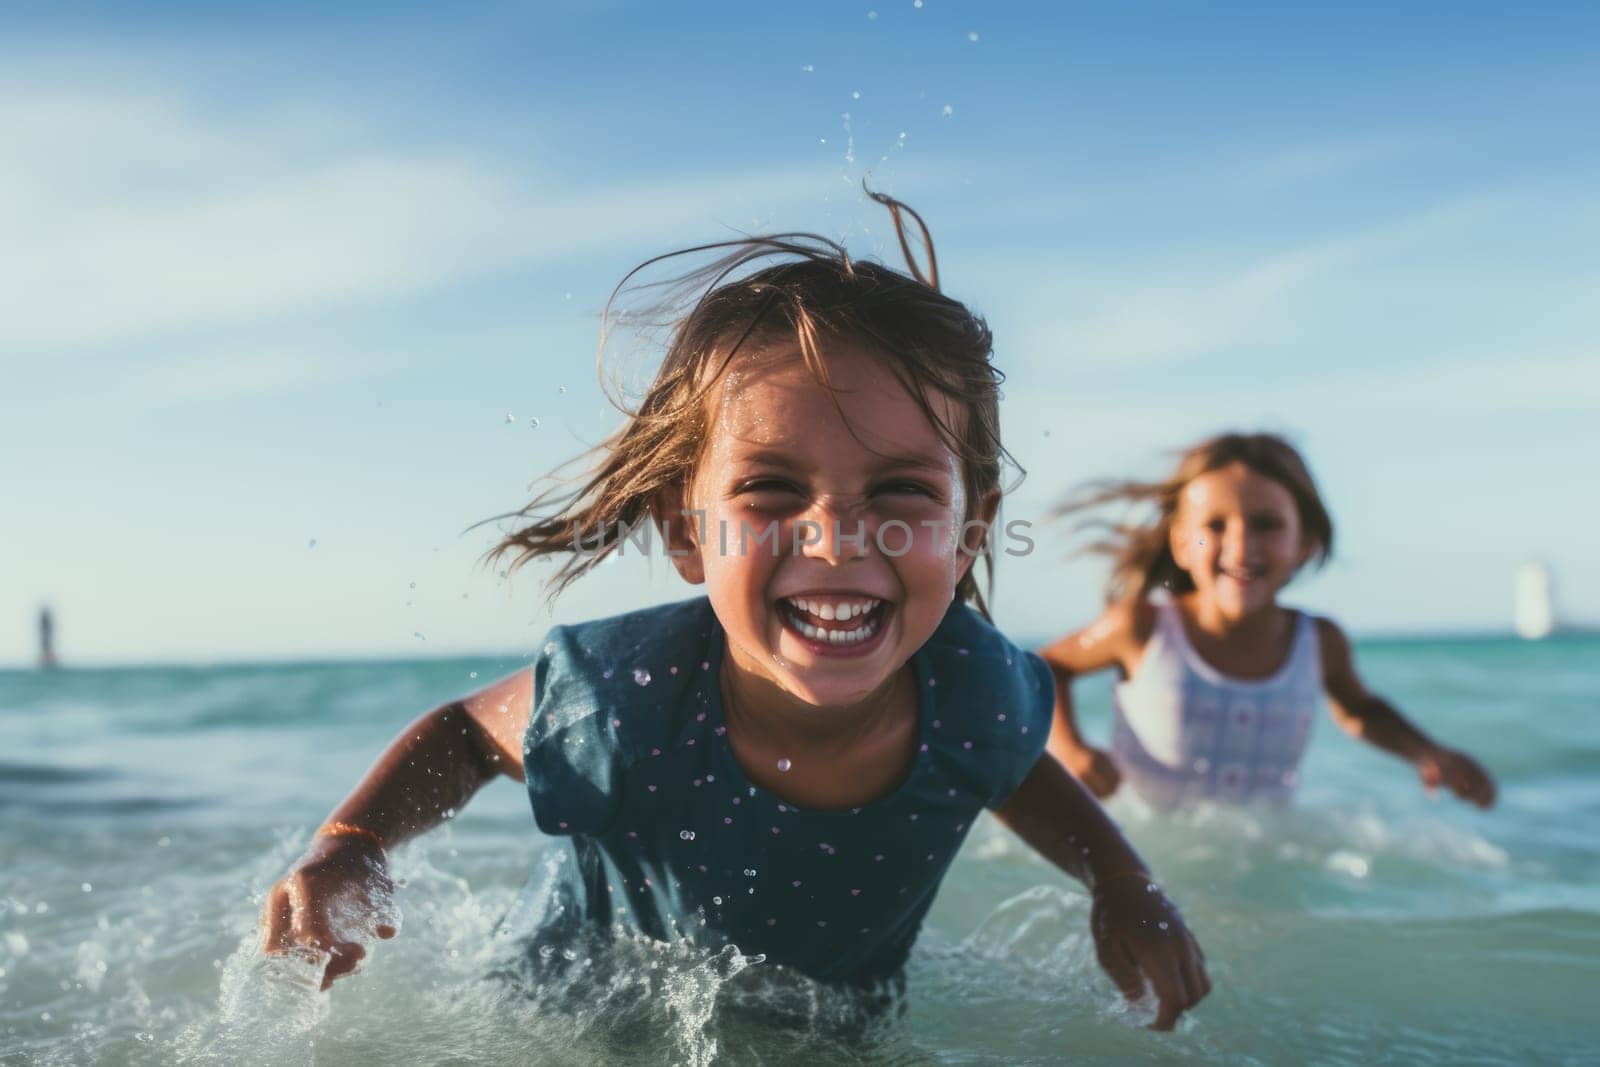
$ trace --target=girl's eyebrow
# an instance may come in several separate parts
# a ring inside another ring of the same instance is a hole
[[[909,453],[911,454],[881,455],[873,466],[877,470],[925,470],[933,472],[944,473],[949,470],[949,465],[939,457],[924,453]],[[743,464],[767,466],[789,469],[801,469],[807,466],[790,453],[769,448],[760,448],[749,453],[735,455],[738,462]]]

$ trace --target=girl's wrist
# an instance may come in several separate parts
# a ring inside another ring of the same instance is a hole
[[[1118,871],[1102,875],[1093,875],[1091,885],[1091,895],[1098,897],[1104,892],[1121,887],[1135,887],[1147,892],[1158,892],[1159,888],[1149,872],[1141,869],[1131,869]]]
[[[383,836],[376,831],[356,823],[331,819],[317,828],[313,835],[313,842],[322,839],[339,839],[343,841],[357,840],[366,842],[376,847],[379,853],[386,856],[388,846]]]

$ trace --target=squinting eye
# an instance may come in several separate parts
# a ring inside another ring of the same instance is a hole
[[[901,494],[912,494],[932,497],[936,495],[930,488],[919,483],[907,481],[898,481],[884,484],[879,491]]]
[[[782,493],[799,494],[799,489],[789,482],[773,478],[763,478],[740,484],[735,491],[740,494],[757,493],[763,494]]]

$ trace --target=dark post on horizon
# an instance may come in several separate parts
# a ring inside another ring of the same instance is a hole
[[[59,666],[54,645],[54,621],[52,612],[48,605],[40,607],[38,619],[39,649],[38,658],[38,667],[42,670],[48,670]]]

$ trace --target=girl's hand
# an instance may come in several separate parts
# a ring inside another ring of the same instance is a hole
[[[1144,998],[1147,980],[1158,998],[1159,1008],[1151,1029],[1170,1030],[1182,1012],[1195,1006],[1211,989],[1201,949],[1170,900],[1155,884],[1141,877],[1121,877],[1096,887],[1090,921],[1100,964],[1131,1002]]]
[[[320,986],[325,992],[336,978],[353,972],[366,953],[363,945],[351,936],[364,933],[387,939],[396,936],[398,915],[392,908],[394,885],[387,873],[385,855],[380,844],[359,836],[318,836],[295,867],[269,891],[262,920],[263,952],[273,955],[298,950],[329,956]]]
[[[1120,785],[1121,777],[1120,772],[1110,755],[1104,750],[1087,745],[1080,744],[1065,749],[1062,753],[1062,762],[1072,774],[1098,798],[1103,799],[1110,797]]]
[[[1485,809],[1493,805],[1497,789],[1492,778],[1484,768],[1466,753],[1436,745],[1421,756],[1416,763],[1419,776],[1430,793],[1442,785],[1460,798]]]

